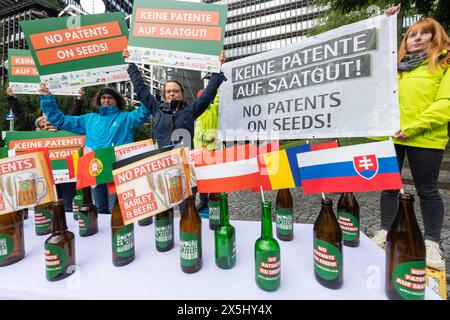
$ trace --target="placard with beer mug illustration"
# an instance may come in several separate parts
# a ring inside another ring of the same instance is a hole
[[[48,164],[48,159],[44,152],[36,152],[5,158],[0,160],[0,214],[4,214],[36,206],[41,203],[46,203],[56,200],[56,195],[54,189],[54,184]]]
[[[175,206],[179,204],[191,195],[189,163],[188,158],[189,156],[187,148],[175,148],[175,149],[156,154],[143,159],[138,160],[115,169],[113,172],[115,186],[123,218],[125,224],[129,224],[157,214]],[[126,160],[133,161],[133,157]]]

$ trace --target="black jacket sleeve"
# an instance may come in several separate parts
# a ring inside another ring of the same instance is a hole
[[[213,73],[209,82],[203,93],[199,98],[195,100],[194,104],[192,106],[192,114],[195,120],[203,113],[214,100],[217,93],[218,89],[223,81],[227,81],[223,73]]]
[[[15,117],[16,117],[25,124],[26,129],[30,131],[34,131],[36,128],[35,121],[33,118],[26,114],[26,113],[20,104],[17,98],[16,97],[8,96],[7,99],[9,106],[13,113]]]
[[[130,63],[128,69],[128,73],[134,88],[141,103],[147,106],[153,116],[155,116],[159,109],[158,104],[155,97],[151,94],[149,88],[141,78],[140,72],[138,68],[134,63]]]

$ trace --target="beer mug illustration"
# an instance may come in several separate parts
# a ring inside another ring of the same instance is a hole
[[[186,186],[185,188],[186,181],[186,177],[184,173],[178,168],[172,168],[164,174],[167,187],[169,195],[169,199],[171,204],[177,204],[181,202],[186,191]]]
[[[44,178],[36,178],[36,174],[32,172],[24,172],[14,176],[14,181],[16,204],[16,209],[21,209],[26,207],[35,206],[39,203],[42,198],[46,195],[47,190],[45,180]],[[41,193],[38,192],[39,186],[41,186]]]

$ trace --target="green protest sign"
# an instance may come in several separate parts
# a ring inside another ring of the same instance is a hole
[[[219,56],[223,46],[227,16],[227,6],[167,0],[148,1],[144,0],[135,0],[133,8],[133,13],[128,48],[131,56],[126,60],[130,62],[204,71],[218,72],[220,68]]]
[[[8,51],[8,72],[9,84],[14,94],[39,94],[38,90],[40,82],[41,82],[38,71],[30,51],[28,50],[13,49],[9,48]],[[75,89],[59,90],[55,90],[54,95],[78,95],[78,89],[74,88]]]
[[[96,15],[76,16],[25,21],[20,23],[38,70],[41,80],[46,82],[49,89],[54,90],[92,86],[107,83],[124,81],[128,80],[127,67],[122,57],[122,52],[127,46],[128,30],[123,13],[116,12]]]
[[[16,131],[6,133],[5,146],[10,150],[15,150],[16,155],[36,149],[47,148],[49,152],[49,157],[51,161],[53,174],[55,183],[62,183],[70,181],[66,158],[85,145],[85,136],[75,135],[66,131],[58,131],[54,132],[48,131]]]

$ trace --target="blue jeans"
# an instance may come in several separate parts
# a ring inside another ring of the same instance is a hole
[[[111,214],[112,211],[116,200],[116,194],[112,195],[108,194],[107,184],[100,184],[92,188],[92,193],[95,205],[97,206],[97,210],[99,214]]]
[[[405,157],[407,155],[415,188],[419,197],[425,232],[425,239],[438,242],[440,241],[444,215],[444,206],[443,201],[439,193],[438,184],[440,165],[443,158],[444,150],[422,148],[399,145],[395,145],[400,172],[402,169]],[[381,229],[389,230],[396,216],[398,205],[398,194],[399,190],[386,190],[381,193],[380,203],[381,219]]]

